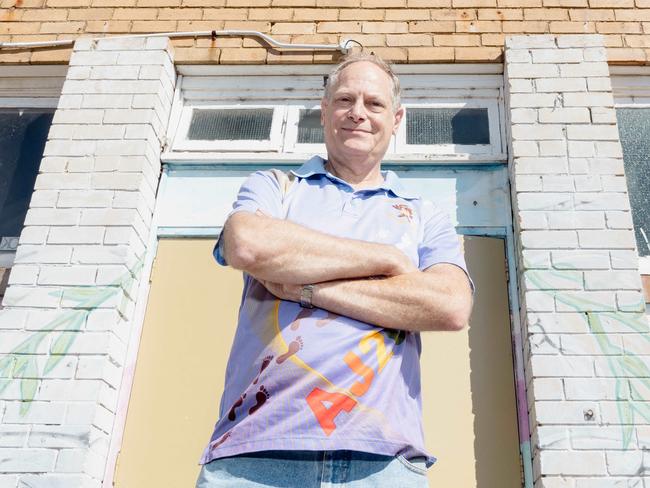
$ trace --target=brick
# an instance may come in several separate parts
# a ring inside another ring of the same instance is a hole
[[[620,289],[637,290],[641,290],[641,283],[639,273],[632,271],[590,271],[585,273],[585,289],[590,290],[615,290]]]
[[[519,93],[531,93],[534,91],[533,86],[533,81],[526,79],[509,79],[509,85],[508,90],[510,94]],[[535,116],[534,121],[538,120]]]
[[[544,33],[548,31],[548,22],[542,21],[503,21],[503,33]],[[536,1],[534,6],[541,6],[541,0],[538,2]]]
[[[537,120],[537,110],[528,108],[515,108],[510,110],[510,119],[513,124],[534,124]]]
[[[402,8],[407,6],[407,0],[361,0],[361,6],[368,9],[375,8]]]
[[[67,285],[71,286],[82,285],[92,285],[95,281],[95,276],[97,271],[95,267],[73,266],[60,266],[54,267],[48,266],[41,269],[38,280],[39,285]]]
[[[203,8],[202,11],[203,11],[201,19],[204,20],[247,20],[247,9],[243,8]],[[299,9],[294,11],[294,17],[299,10]],[[310,20],[319,20],[313,18]],[[305,21],[310,19],[301,19]],[[302,20],[300,19],[294,19],[297,20]]]
[[[464,21],[476,19],[476,15],[475,10],[471,9],[448,9],[443,8],[439,9],[431,9],[431,19],[435,21],[445,21],[447,20]],[[432,32],[440,32],[434,29]]]
[[[409,28],[408,23],[404,22],[362,22],[362,32],[365,33],[409,33]]]
[[[523,230],[536,229],[544,229],[548,228],[548,224],[546,219],[546,215],[544,212],[526,211],[519,211],[518,214],[518,222],[519,228]]]
[[[612,311],[616,310],[615,298],[611,292],[591,291],[564,291],[560,294],[556,294],[555,298],[556,302],[556,310],[559,312],[583,312],[606,311]]]
[[[557,249],[566,248],[573,248],[577,247],[578,239],[575,231],[525,231],[521,233],[521,240],[522,244],[525,248],[540,249],[546,249],[553,248]],[[591,232],[589,231],[579,231],[582,232]]]
[[[452,0],[452,8],[473,8],[477,7],[481,8],[488,7],[497,7],[497,0]]]
[[[582,51],[579,49],[536,49],[531,51],[534,64],[535,63],[578,63],[583,61]]]
[[[576,108],[557,108],[553,109],[549,108],[539,108],[539,121],[542,123],[590,123],[590,113],[588,109],[575,107]]]
[[[493,32],[500,33],[501,31],[501,21],[488,21],[472,20],[470,21],[456,21],[456,32],[481,33]]]
[[[640,34],[643,32],[640,23],[636,22],[596,22],[596,31],[604,34],[615,33],[636,34]],[[634,47],[639,47],[637,46],[631,46]]]
[[[64,417],[66,404],[61,402],[51,402],[31,401],[29,410],[25,413],[21,412],[22,401],[7,401],[3,421],[4,424],[61,424]],[[56,451],[48,451],[54,453]],[[48,469],[43,471],[50,471]]]
[[[645,51],[643,49],[633,48],[608,48],[607,53],[608,61],[611,63],[620,63],[643,64],[647,58]]]
[[[36,226],[30,226],[28,227],[24,227],[21,233],[19,244],[22,246],[26,244],[44,244],[46,240],[49,230],[49,226],[44,226],[40,227]]]
[[[616,125],[593,125],[571,125],[567,127],[567,135],[568,139],[579,140],[609,140],[618,141],[619,137],[618,129]]]
[[[84,226],[82,227],[55,227],[51,229],[48,238],[48,243],[55,244],[100,244],[104,236],[104,227],[92,227]]]
[[[550,21],[550,31],[560,34],[583,34],[596,32],[596,27],[594,22],[584,22],[562,21]]]
[[[552,270],[548,271],[542,270],[530,270],[523,273],[524,286],[526,290],[551,290],[572,289],[577,290],[582,289],[583,284],[582,277],[582,273],[577,271],[562,271]]]
[[[434,35],[434,45],[439,46],[480,46],[480,35],[466,34],[446,35]]]
[[[563,384],[561,379],[555,378],[535,378],[532,382],[532,388],[534,392],[534,398],[537,400],[563,400]]]
[[[563,354],[568,355],[582,355],[597,356],[617,354],[622,350],[622,339],[619,337],[608,335],[606,337],[602,334],[598,335],[574,334],[569,335],[565,335],[560,338],[562,346],[561,349]]]
[[[386,35],[386,46],[432,46],[432,41],[431,36],[426,34],[405,34],[401,35]]]
[[[518,174],[546,174],[567,173],[567,162],[565,158],[542,158],[522,157],[515,160],[515,169]]]
[[[409,22],[409,31],[415,33],[421,32],[426,33],[434,33],[434,36],[438,35],[441,33],[449,32],[451,33],[455,32],[455,21],[419,21],[415,22]]]
[[[524,301],[526,310],[536,312],[552,312],[555,308],[553,294],[546,291],[527,291],[524,296]]]
[[[530,52],[531,51],[520,50],[506,50],[505,57],[508,63],[525,63],[529,64],[533,61]],[[510,79],[509,81],[510,83],[514,80]]]
[[[607,227],[611,229],[634,229],[633,222],[631,212],[619,211],[614,211],[612,212],[606,212]]]
[[[278,22],[273,25],[272,30],[272,34],[311,34],[315,33],[316,26],[315,23],[286,23]]]
[[[549,214],[549,229],[603,229],[605,226],[605,221],[602,212],[554,212]]]
[[[544,175],[542,178],[544,192],[573,192],[574,188],[573,177],[566,175]],[[563,214],[568,212],[555,212],[551,215]],[[560,141],[543,141],[546,142],[562,142]]]
[[[569,9],[569,16],[571,20],[576,22],[599,21],[606,21],[610,22],[615,20],[614,10],[608,9]]]
[[[600,62],[583,62],[585,63],[562,65],[560,67],[560,76],[569,78],[582,77],[590,77],[594,76],[599,77],[605,77],[609,76],[609,70],[607,64]],[[591,96],[594,94],[584,94],[587,96]]]
[[[74,426],[63,425],[61,426],[39,426],[33,429],[30,433],[28,443],[29,447],[58,448],[75,448],[88,447],[90,434],[90,426],[82,426],[78,425]]]
[[[546,21],[555,20],[568,20],[569,17],[567,9],[560,9],[556,8],[554,9],[542,8],[523,9],[524,19],[526,20],[548,20]]]
[[[570,446],[568,434],[568,430],[564,427],[548,426],[538,426],[534,432],[532,438],[533,443],[541,449],[551,449],[553,450],[568,449]]]
[[[530,250],[522,250],[521,254],[523,264],[526,269],[532,269],[537,268],[542,269],[546,269],[550,268],[550,254],[548,251]]]
[[[454,49],[450,47],[409,47],[407,51],[409,62],[444,62],[446,61],[453,62],[454,58]]]
[[[569,427],[569,435],[573,449],[582,450],[609,449],[620,449],[621,445],[621,430],[619,426],[573,426]],[[597,486],[596,483],[601,482],[607,482],[606,478],[600,480],[594,479],[590,480],[591,484],[587,486]],[[601,380],[587,380],[588,382]],[[599,398],[605,398],[604,396]]]
[[[531,370],[533,377],[591,377],[594,375],[593,360],[586,356],[573,356],[569,357],[563,356],[534,355],[530,357]]]
[[[605,251],[563,250],[565,251],[551,251],[551,259],[554,268],[559,269],[609,269],[609,254]]]
[[[455,56],[455,60],[459,62],[501,62],[502,52],[501,48],[477,47],[468,48],[460,47],[454,48]]]
[[[551,193],[546,192],[542,193],[519,193],[517,196],[517,206],[519,210],[561,210],[573,208],[573,198],[572,193]]]
[[[635,244],[633,232],[616,230],[607,230],[595,231],[583,230],[578,232],[579,240],[581,248],[594,248],[633,249]]]
[[[360,33],[362,30],[362,22],[320,22],[317,27],[317,33]]]
[[[47,472],[53,470],[56,457],[56,451],[47,449],[22,449],[0,448],[0,470],[5,473],[20,472]]]
[[[638,270],[638,255],[636,251],[632,251],[612,250],[610,252],[611,260],[611,264],[613,269],[631,269]]]
[[[390,21],[403,21],[426,20],[431,20],[431,15],[429,9],[389,9],[385,11],[385,20]],[[343,17],[347,10],[342,10],[340,14],[341,16],[341,20],[347,20]]]
[[[502,48],[505,41],[505,34],[481,34],[481,43],[485,46],[497,46]]]
[[[512,64],[507,67],[508,76],[512,78],[556,78],[559,74],[558,67],[553,65],[524,65]]]
[[[75,209],[61,209],[39,208],[30,208],[27,213],[25,220],[25,225],[48,225],[52,226],[61,225],[76,225],[79,219],[79,210]]]
[[[548,124],[517,124],[512,127],[512,137],[516,140],[564,140],[564,134],[562,125]],[[549,98],[538,95],[536,96],[530,96],[530,98],[535,98],[530,103],[543,105]],[[516,97],[517,104],[526,96],[513,95],[512,98]]]
[[[539,141],[539,152],[540,156],[545,157],[566,156],[567,152],[566,143],[565,141],[549,140],[551,141]]]
[[[108,21],[87,21],[85,31],[88,33],[100,33],[104,34],[109,33],[126,33],[130,32],[131,25],[131,21],[115,21],[112,20]],[[104,3],[108,4],[117,3],[119,0],[100,0]],[[118,6],[125,6],[121,2]]]
[[[342,10],[339,15],[339,10],[335,9],[319,8],[302,8],[293,10],[293,19],[295,22],[316,21],[334,21],[338,20],[340,15],[340,20],[380,20],[378,19],[364,19],[356,18],[351,15],[348,19],[343,18],[343,13],[360,12],[365,12],[365,10]],[[378,14],[383,14],[380,10]]]
[[[523,13],[522,9],[518,8],[490,9],[486,8],[481,8],[478,12],[478,20],[523,20]]]

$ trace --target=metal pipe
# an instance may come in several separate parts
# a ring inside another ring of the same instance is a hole
[[[348,44],[355,41],[344,39],[338,44],[294,44],[278,41],[267,35],[258,31],[246,30],[223,30],[219,31],[214,30],[210,31],[176,32],[126,35],[91,38],[95,41],[107,39],[120,39],[150,37],[168,37],[172,38],[183,37],[210,37],[215,38],[219,36],[231,36],[254,37],[260,38],[273,47],[285,50],[325,50],[338,51],[345,53],[349,50]],[[0,42],[0,49],[18,49],[48,47],[71,45],[75,42],[75,38],[68,40],[45,41],[27,42]]]

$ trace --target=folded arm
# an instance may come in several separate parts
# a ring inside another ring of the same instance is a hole
[[[443,263],[429,267],[426,271],[416,271],[396,276],[377,279],[340,280],[316,284],[312,301],[316,307],[381,327],[415,331],[436,330],[459,330],[466,326],[471,312],[472,304],[472,294],[468,280],[463,270],[454,265]],[[269,291],[278,297],[286,300],[299,301],[301,286],[276,284],[272,282],[262,281]]]
[[[242,270],[260,279],[282,284],[294,284],[317,283],[336,280],[377,276],[393,276],[416,270],[407,256],[394,246],[332,236],[291,222],[248,212],[237,212],[230,217],[224,226],[223,243],[223,253],[226,260],[232,267]]]

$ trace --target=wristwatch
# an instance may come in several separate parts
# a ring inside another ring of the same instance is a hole
[[[303,285],[301,292],[300,299],[300,305],[301,307],[310,309],[314,308],[312,301],[314,286],[314,284]]]

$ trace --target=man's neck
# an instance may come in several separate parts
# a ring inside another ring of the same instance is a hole
[[[381,173],[380,168],[380,162],[371,164],[347,165],[342,164],[329,157],[325,164],[325,169],[333,175],[350,184],[355,190],[359,190],[378,186],[384,182],[384,178]]]

